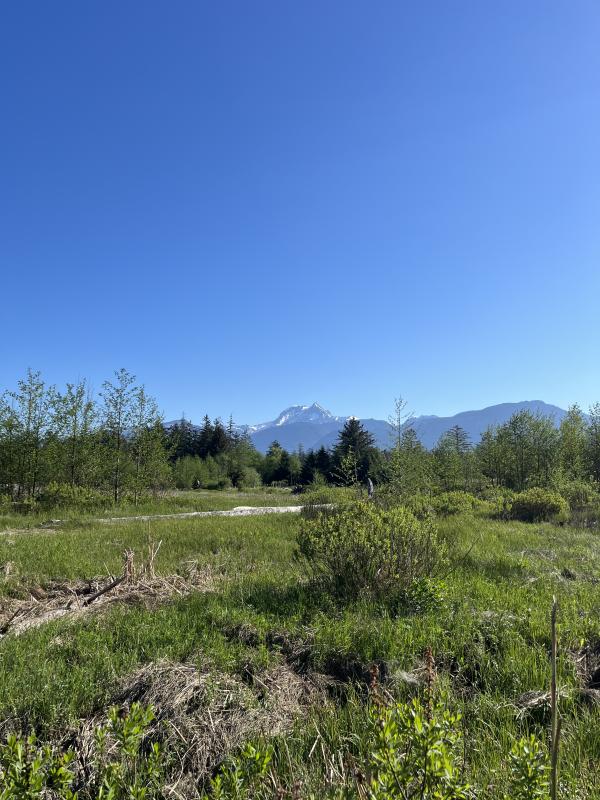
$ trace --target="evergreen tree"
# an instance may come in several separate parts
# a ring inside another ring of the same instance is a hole
[[[212,434],[209,449],[209,454],[215,457],[223,453],[227,450],[229,441],[226,430],[222,422],[219,418],[216,418],[212,427]]]
[[[305,454],[301,469],[300,482],[303,485],[310,485],[314,480],[317,469],[316,462],[316,455],[312,449],[306,454]]]
[[[201,429],[198,437],[197,454],[201,459],[206,459],[211,453],[211,447],[214,433],[212,423],[208,415],[205,415]]]
[[[372,468],[377,460],[376,449],[374,445],[374,437],[368,432],[357,418],[351,417],[346,422],[338,435],[338,439],[334,449],[333,456],[334,471],[338,480],[344,483],[349,483],[353,475],[352,482],[363,483],[370,475]]]

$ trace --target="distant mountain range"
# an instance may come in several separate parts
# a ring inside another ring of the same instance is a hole
[[[254,425],[242,426],[249,434],[258,451],[265,452],[273,441],[277,440],[281,446],[290,451],[296,450],[301,446],[306,450],[331,447],[336,441],[340,430],[349,417],[335,416],[317,403],[309,405],[295,405],[283,410],[275,420]],[[516,412],[525,410],[551,417],[558,425],[567,412],[556,406],[537,400],[494,405],[483,409],[462,412],[450,417],[418,416],[409,421],[423,445],[432,449],[443,433],[458,425],[465,430],[474,444],[478,442],[483,432],[490,426],[503,424]],[[389,448],[393,439],[393,429],[387,421],[369,418],[361,419],[362,425],[373,435],[378,448]],[[171,421],[167,427],[177,424]]]

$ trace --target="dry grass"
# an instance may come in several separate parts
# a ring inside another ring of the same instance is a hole
[[[253,737],[278,735],[292,728],[293,722],[313,704],[322,700],[321,693],[310,680],[302,678],[287,666],[279,665],[259,675],[250,676],[248,681],[188,664],[160,661],[146,665],[127,678],[114,698],[114,703],[124,710],[136,702],[152,706],[156,716],[147,736],[149,740],[161,742],[162,751],[170,757],[167,765],[168,783],[164,793],[174,797],[194,798],[201,796],[201,789],[209,777],[227,756]],[[106,723],[106,711],[80,723],[80,728],[61,743],[73,747],[77,755],[76,771],[81,782],[88,781],[95,759],[95,728]]]
[[[140,569],[136,570],[133,551],[128,549],[124,554],[123,571],[121,577],[107,576],[90,580],[82,580],[71,582],[54,582],[44,587],[38,585],[29,587],[27,599],[6,599],[0,602],[0,636],[16,636],[59,618],[67,617],[76,619],[102,611],[115,604],[139,605],[150,608],[175,596],[183,596],[192,592],[214,591],[218,576],[209,567],[199,568],[196,562],[188,562],[186,575],[157,576],[153,567],[160,545],[149,544],[147,557]]]

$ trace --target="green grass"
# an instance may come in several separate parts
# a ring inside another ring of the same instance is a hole
[[[110,612],[75,623],[60,620],[18,637],[0,641],[0,719],[16,718],[45,732],[56,732],[105,705],[121,678],[141,664],[163,657],[211,665],[214,670],[241,673],[250,664],[258,669],[283,657],[276,647],[268,647],[272,631],[307,645],[307,668],[338,675],[374,661],[383,663],[400,698],[410,691],[398,675],[419,665],[426,647],[431,646],[450,703],[464,711],[465,770],[483,798],[501,798],[507,780],[507,757],[512,739],[531,730],[546,738],[548,722],[545,712],[521,712],[514,703],[523,692],[549,687],[550,610],[553,594],[559,599],[560,686],[573,689],[577,681],[569,652],[590,641],[600,641],[600,541],[595,534],[565,527],[497,522],[466,516],[439,522],[453,555],[441,606],[424,613],[395,616],[364,602],[341,604],[311,589],[302,578],[302,566],[293,558],[298,517],[279,516],[152,521],[151,539],[163,542],[156,565],[157,572],[174,573],[192,559],[218,569],[226,577],[212,592],[178,599],[153,610],[113,607]],[[148,524],[133,522],[103,526],[87,522],[53,532],[34,531],[0,537],[0,564],[11,560],[18,573],[0,583],[0,593],[20,591],[29,583],[94,576],[119,569],[124,547],[143,553],[148,539]],[[276,764],[285,782],[301,779],[317,792],[325,753],[361,753],[366,747],[363,702],[356,698],[337,706],[318,708],[276,747]],[[568,797],[600,797],[596,763],[600,763],[600,711],[579,701],[563,699],[563,735],[561,773]],[[239,624],[255,629],[257,646],[246,645],[234,635]],[[309,757],[318,729],[324,743]],[[450,665],[459,676],[450,678]]]
[[[36,528],[50,520],[59,519],[69,524],[97,518],[179,513],[185,512],[230,510],[238,506],[273,506],[296,505],[303,503],[302,496],[293,494],[287,489],[265,487],[240,491],[233,489],[219,491],[215,490],[175,491],[153,498],[143,498],[136,504],[125,502],[115,505],[108,498],[105,507],[88,510],[60,506],[46,509],[37,508],[29,514],[15,513],[0,513],[0,530]]]

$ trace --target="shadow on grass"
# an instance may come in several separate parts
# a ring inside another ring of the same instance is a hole
[[[344,605],[334,598],[319,585],[310,583],[295,583],[283,584],[270,581],[253,581],[236,588],[234,592],[245,605],[262,614],[282,620],[287,620],[291,617],[302,620],[305,625],[318,613],[338,613]]]
[[[525,579],[531,575],[527,565],[500,557],[483,559],[479,556],[472,556],[470,555],[465,557],[457,563],[457,570],[467,573],[479,575],[494,580],[503,579],[509,581]]]

